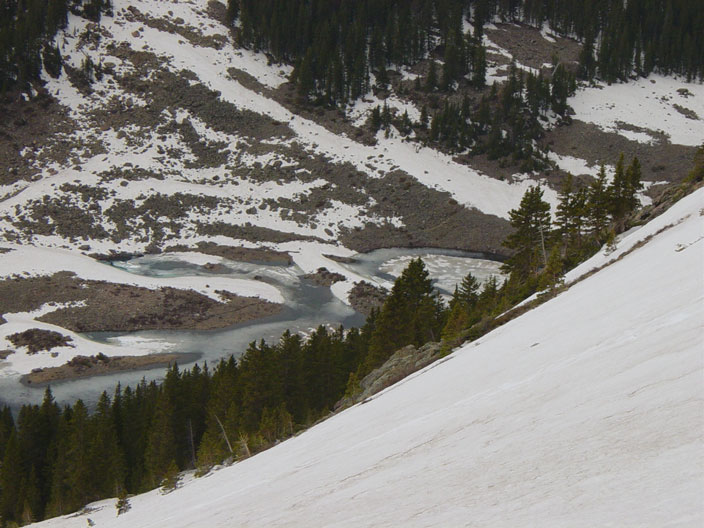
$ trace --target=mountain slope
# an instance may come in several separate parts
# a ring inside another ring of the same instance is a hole
[[[702,351],[704,308],[704,231],[702,227],[704,189],[700,189],[640,230],[625,238],[614,255],[622,257],[548,302],[374,397],[263,453],[201,479],[192,479],[166,496],[157,491],[131,498],[131,510],[116,517],[113,499],[97,503],[81,515],[50,520],[40,525],[61,527],[84,526],[88,517],[100,527],[123,526],[496,526],[584,526],[605,525],[700,526],[704,519],[701,491],[704,484],[704,357]],[[605,262],[604,252],[582,267],[582,271]]]
[[[622,85],[581,87],[569,101],[576,113],[569,127],[553,113],[543,116],[548,136],[536,148],[547,150],[553,167],[543,172],[522,173],[518,164],[460,152],[442,153],[417,130],[405,138],[395,127],[373,132],[373,107],[384,107],[417,123],[425,105],[434,116],[447,100],[459,102],[463,93],[415,90],[413,81],[425,82],[429,60],[440,67],[440,50],[412,67],[388,66],[392,82],[388,90],[372,90],[349,106],[332,109],[300,104],[288,65],[274,64],[266,55],[236,46],[237,28],[224,24],[226,5],[217,1],[114,0],[112,13],[96,23],[74,11],[54,41],[65,63],[60,78],[45,72],[32,91],[0,103],[0,162],[0,313],[15,324],[0,333],[0,347],[14,353],[0,365],[0,375],[18,376],[37,368],[61,365],[78,354],[122,355],[162,350],[154,343],[142,350],[98,346],[80,338],[63,320],[80,310],[110,312],[99,296],[74,294],[72,286],[103,268],[93,258],[177,251],[208,253],[189,256],[203,265],[250,252],[290,262],[300,277],[324,268],[346,278],[330,287],[333,294],[349,306],[352,287],[364,279],[329,256],[346,258],[378,248],[423,248],[458,249],[507,256],[502,242],[509,233],[508,211],[518,206],[527,188],[538,181],[553,209],[558,200],[557,188],[569,169],[584,186],[604,163],[611,174],[620,153],[639,156],[648,193],[685,175],[704,130],[704,85],[656,75]],[[520,71],[550,70],[552,57],[574,65],[581,44],[519,23],[486,24],[488,78],[499,90],[508,82],[512,58]],[[80,345],[31,357],[4,337],[33,327],[54,331]],[[101,284],[91,284],[104,295],[116,284],[131,286],[157,317],[149,328],[163,329],[158,284],[111,273]],[[247,282],[228,281],[220,287],[242,303],[281,302],[281,293],[253,277]],[[199,316],[196,305],[206,303],[216,312],[233,308],[212,294],[196,297],[184,311]],[[208,290],[211,277],[172,285],[181,297]],[[27,303],[10,303],[22,293],[58,280],[64,288],[46,288]],[[83,330],[143,329],[137,324],[126,329],[102,316],[96,324],[83,324]],[[25,265],[37,255],[52,255],[37,266]],[[483,92],[468,88],[474,107]],[[211,318],[208,327],[238,323]],[[67,281],[65,272],[78,272],[76,280]],[[134,309],[125,317],[143,318]]]

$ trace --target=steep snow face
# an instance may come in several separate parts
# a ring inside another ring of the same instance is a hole
[[[703,188],[675,205],[672,209],[620,243],[634,250],[564,293],[374,397],[261,454],[200,479],[188,478],[181,488],[165,496],[157,491],[131,498],[131,511],[116,517],[113,499],[95,503],[87,513],[41,523],[48,527],[85,527],[88,517],[100,527],[275,526],[592,526],[596,525],[701,526],[704,520],[701,491],[704,487],[704,357],[702,352],[704,309],[704,231],[703,226],[704,192]],[[585,271],[603,264],[606,255],[599,255],[581,269]]]

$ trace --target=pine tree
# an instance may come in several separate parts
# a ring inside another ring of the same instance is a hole
[[[504,245],[515,252],[506,262],[504,266],[505,270],[516,274],[520,277],[536,273],[539,269],[547,264],[546,246],[550,236],[550,205],[543,200],[543,190],[538,186],[531,186],[524,195],[518,208],[509,211],[510,222],[515,231],[504,240]]]
[[[92,419],[92,433],[89,444],[89,454],[90,464],[93,469],[93,477],[92,490],[95,495],[101,497],[118,495],[124,488],[124,479],[125,475],[123,455],[117,441],[117,434],[111,411],[110,399],[104,391],[98,402],[96,412]]]
[[[364,375],[380,365],[397,349],[410,344],[422,344],[429,340],[439,339],[441,319],[440,315],[441,305],[433,286],[427,270],[422,260],[418,258],[411,261],[396,281],[375,322],[375,328],[372,334],[368,352],[360,375]]]
[[[642,175],[640,162],[635,156],[626,171],[627,190],[628,190],[627,194],[628,198],[627,204],[629,212],[633,212],[640,206],[640,202],[637,196],[638,192],[644,188],[641,179]]]
[[[483,88],[486,84],[487,61],[486,58],[486,50],[480,40],[473,48],[472,53],[472,84],[478,88]]]
[[[2,460],[4,456],[6,446],[9,440],[9,438],[14,429],[14,420],[9,407],[5,406],[0,412],[0,460]]]
[[[146,483],[147,489],[151,489],[159,485],[176,459],[177,453],[173,427],[173,407],[167,396],[162,392],[159,396],[148,438],[144,458],[144,463],[146,471]]]
[[[541,274],[539,282],[539,289],[552,289],[562,281],[562,275],[564,266],[561,252],[559,246],[555,245],[551,250],[545,267]]]
[[[22,455],[17,432],[13,429],[9,437],[0,469],[0,512],[0,518],[5,522],[21,520],[17,514],[17,506],[20,502],[21,483],[20,480],[25,473],[22,461]]]
[[[470,323],[470,318],[468,313],[464,306],[459,302],[451,302],[450,309],[445,326],[443,328],[441,335],[443,341],[449,341],[455,338],[457,335],[468,327]]]
[[[697,149],[694,158],[694,167],[687,176],[686,181],[691,183],[695,183],[704,181],[704,144]]]
[[[586,80],[592,80],[595,74],[596,68],[596,61],[594,57],[594,35],[590,32],[585,39],[585,41],[579,56],[579,74],[581,79]]]
[[[435,61],[431,59],[430,62],[427,76],[425,86],[425,91],[430,92],[434,91],[437,85],[437,76],[436,65]]]
[[[480,285],[478,281],[470,271],[463,279],[460,284],[456,297],[458,302],[464,307],[467,312],[471,312],[476,306],[479,296],[479,291]]]
[[[605,168],[602,164],[597,177],[590,185],[588,193],[587,207],[588,211],[588,222],[592,233],[598,237],[602,236],[610,221],[609,212],[610,204],[607,180]]]
[[[93,475],[89,453],[90,432],[89,427],[89,419],[87,409],[82,400],[78,400],[74,405],[68,433],[68,442],[66,468],[67,510],[74,510],[90,502],[93,498],[90,485]]]

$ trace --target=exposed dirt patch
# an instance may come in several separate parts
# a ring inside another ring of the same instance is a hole
[[[372,309],[377,309],[382,306],[388,295],[388,290],[373,285],[365,281],[356,282],[350,293],[348,298],[351,305],[355,310],[367,316],[371,313]]]
[[[597,166],[602,163],[615,165],[622,152],[627,162],[635,156],[639,158],[642,169],[642,180],[647,181],[658,181],[679,182],[687,175],[697,148],[672,144],[666,141],[649,144],[632,141],[615,133],[605,132],[595,125],[576,120],[570,126],[558,127],[547,133],[544,141],[557,154],[577,157]]]
[[[33,165],[42,152],[42,148],[54,139],[58,144],[62,141],[56,135],[66,134],[73,130],[73,123],[66,115],[65,110],[44,89],[39,88],[37,96],[28,101],[18,93],[7,94],[0,99],[0,134],[0,184],[7,185],[20,180],[32,180],[39,172]],[[66,158],[71,146],[66,141],[64,147]]]
[[[110,357],[100,354],[96,356],[77,356],[64,365],[57,367],[52,367],[40,369],[35,369],[29,374],[22,376],[21,381],[24,385],[41,386],[60,381],[112,374],[118,372],[142,370],[153,368],[166,367],[175,362],[188,363],[198,359],[199,354],[173,353],[153,354],[141,356],[120,356]]]
[[[551,42],[543,37],[538,29],[522,24],[513,24],[497,23],[497,29],[485,29],[486,34],[492,42],[511,53],[517,62],[523,65],[540,70],[547,63],[552,63],[555,56],[559,62],[570,64],[578,61],[578,57],[582,47],[580,43],[572,39],[556,36],[552,38],[556,41]]]
[[[54,331],[39,329],[29,329],[25,331],[7,336],[7,339],[17,347],[26,346],[29,354],[35,354],[40,351],[49,351],[53,348],[59,347],[72,346],[72,337],[66,336]]]
[[[132,21],[136,20],[152,28],[173,34],[178,34],[183,37],[195,46],[204,47],[210,47],[216,49],[221,49],[227,41],[227,37],[223,35],[216,35],[204,36],[197,28],[187,25],[183,19],[178,18],[174,19],[166,18],[161,18],[157,19],[145,16],[134,6],[128,6],[127,11],[131,14],[124,17],[128,20]]]
[[[5,360],[12,354],[16,352],[13,350],[0,350],[0,360]]]
[[[291,257],[288,253],[264,248],[253,248],[226,246],[208,242],[199,242],[195,248],[183,245],[177,245],[164,248],[164,252],[197,252],[222,257],[229,260],[241,262],[267,264],[290,265],[293,261]]]
[[[319,286],[328,287],[337,282],[344,281],[345,279],[344,275],[334,272],[329,271],[326,267],[321,267],[314,273],[304,275],[303,278],[308,280]]]
[[[210,224],[200,223],[197,224],[198,233],[202,235],[207,235],[214,236],[223,235],[231,238],[274,243],[280,243],[298,240],[314,241],[323,242],[321,238],[290,233],[252,225],[234,225],[220,222]]]
[[[157,290],[104,282],[81,280],[66,271],[49,277],[17,278],[0,281],[0,313],[34,311],[47,302],[63,303],[74,302],[82,305],[60,308],[43,316],[39,320],[77,332],[118,331],[132,331],[152,329],[182,329],[211,330],[271,315],[282,309],[280,305],[258,299],[227,294],[227,302],[219,302],[193,291],[164,288]]]
[[[401,171],[395,171],[380,179],[367,181],[365,189],[378,203],[367,212],[383,217],[400,216],[405,223],[404,227],[398,228],[390,224],[379,226],[369,222],[364,228],[344,231],[340,239],[347,247],[363,252],[386,247],[427,247],[478,251],[490,254],[505,255],[507,250],[500,245],[510,231],[509,222],[503,219],[461,206],[448,193],[429,189]]]

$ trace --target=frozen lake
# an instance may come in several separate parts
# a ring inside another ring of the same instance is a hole
[[[224,260],[215,268],[208,268],[195,262],[193,258],[184,259],[180,255],[167,254],[151,255],[109,264],[138,275],[162,277],[207,276],[221,276],[262,281],[279,289],[285,300],[283,311],[273,316],[212,331],[145,331],[126,333],[99,333],[84,335],[93,340],[115,344],[128,349],[138,349],[198,354],[200,364],[206,361],[211,365],[232,354],[237,357],[245,351],[249,343],[263,339],[269,342],[276,342],[285,330],[306,334],[321,325],[352,327],[364,324],[365,318],[332,294],[330,288],[318,286],[303,278],[304,272],[296,265],[254,264]],[[459,281],[471,271],[481,282],[499,273],[500,263],[482,258],[480,254],[446,250],[400,248],[379,250],[365,254],[356,255],[353,262],[341,264],[344,268],[375,283],[389,287],[413,258],[422,257],[436,288],[447,299]],[[165,371],[162,367],[56,383],[52,385],[53,394],[60,403],[71,403],[80,397],[88,403],[95,402],[104,389],[112,393],[117,383],[134,386],[144,378],[148,381],[161,379]],[[45,388],[22,386],[16,378],[0,378],[0,399],[15,408],[27,403],[40,403]]]

